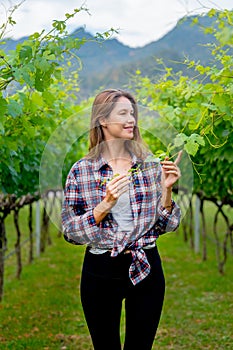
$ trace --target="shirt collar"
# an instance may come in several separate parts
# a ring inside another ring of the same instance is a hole
[[[99,157],[92,159],[88,160],[92,163],[93,170],[96,171],[100,170],[102,167],[108,165],[107,161],[102,157],[102,155],[99,156]]]

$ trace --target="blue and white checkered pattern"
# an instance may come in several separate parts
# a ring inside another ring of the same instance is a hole
[[[129,276],[133,284],[137,284],[149,274],[150,268],[145,252],[142,248],[154,242],[162,233],[173,231],[178,227],[180,220],[180,210],[177,204],[173,200],[171,213],[161,205],[161,167],[159,163],[151,162],[144,162],[133,157],[131,172],[129,190],[131,208],[134,226],[131,232],[118,231],[118,226],[111,213],[108,213],[104,219],[97,225],[94,218],[93,213],[94,208],[104,199],[106,192],[106,181],[110,180],[113,176],[113,170],[101,156],[97,159],[90,159],[84,158],[75,163],[71,169],[68,175],[64,192],[64,199],[62,211],[62,221],[65,240],[71,243],[80,245],[85,244],[92,247],[111,250],[111,256],[114,257],[126,249],[130,249],[132,256],[132,263],[129,270]]]

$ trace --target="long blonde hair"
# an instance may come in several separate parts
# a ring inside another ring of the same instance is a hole
[[[110,114],[114,108],[116,103],[120,97],[125,97],[131,102],[134,113],[135,123],[133,140],[125,140],[125,146],[128,151],[134,154],[139,158],[143,159],[148,153],[143,142],[137,125],[138,121],[138,108],[137,103],[134,97],[128,92],[123,90],[117,89],[108,89],[101,92],[96,96],[92,106],[91,121],[90,125],[89,142],[89,152],[87,156],[89,158],[97,158],[100,154],[102,150],[105,139],[101,124],[100,125],[100,120],[104,118],[108,118]]]

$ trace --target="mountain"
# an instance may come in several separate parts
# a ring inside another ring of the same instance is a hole
[[[185,57],[195,60],[199,60],[204,64],[209,63],[211,59],[209,48],[205,46],[208,43],[215,42],[214,37],[209,34],[204,34],[203,28],[210,27],[215,21],[206,16],[198,17],[199,24],[192,25],[194,17],[192,16],[179,21],[174,29],[158,40],[139,48],[131,48],[121,43],[116,39],[110,39],[103,42],[97,42],[93,36],[82,28],[79,28],[70,35],[73,37],[86,38],[87,42],[75,53],[79,56],[82,62],[82,69],[79,74],[81,80],[80,85],[80,98],[86,97],[94,93],[101,85],[101,88],[114,87],[123,87],[129,83],[130,79],[130,74],[134,74],[137,69],[141,70],[142,74],[155,77],[159,74],[156,58],[163,60],[167,67],[172,67],[175,72],[182,70],[186,74],[193,75],[192,71],[186,69],[182,63]],[[23,42],[25,38],[17,40],[8,39],[4,46],[8,50],[14,49],[19,42]],[[73,58],[72,63],[72,70],[79,70],[79,62]]]
[[[210,51],[206,44],[215,42],[215,38],[210,34],[204,34],[204,28],[211,27],[214,23],[214,19],[206,16],[198,17],[199,24],[192,24],[195,17],[188,17],[179,21],[174,29],[158,40],[139,48],[131,48],[122,44],[115,39],[106,40],[102,45],[95,42],[86,43],[79,51],[78,54],[83,63],[83,68],[80,72],[82,94],[86,95],[91,94],[101,86],[102,88],[113,87],[124,87],[129,83],[131,74],[134,74],[138,68],[144,75],[156,77],[159,73],[158,65],[155,59],[162,59],[167,66],[173,68],[174,72],[181,71],[185,74],[192,76],[194,72],[186,68],[183,63],[185,56],[192,60],[199,61],[203,64],[210,63],[212,58]],[[79,36],[81,31],[78,31]]]

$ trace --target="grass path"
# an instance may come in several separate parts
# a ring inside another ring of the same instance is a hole
[[[92,349],[79,298],[79,284],[84,248],[70,245],[60,238],[54,238],[53,245],[49,247],[43,255],[32,264],[24,267],[20,282],[13,278],[6,280],[4,300],[0,306],[0,350],[7,350],[33,349],[38,350],[77,350]],[[200,256],[194,254],[176,233],[172,233],[162,236],[159,240],[159,248],[163,262],[167,285],[165,303],[159,329],[153,350],[181,350],[200,350],[205,349],[220,350],[233,349],[233,269],[232,258],[227,263],[226,276],[220,276],[217,271],[214,252],[210,252],[208,262],[202,262]]]

